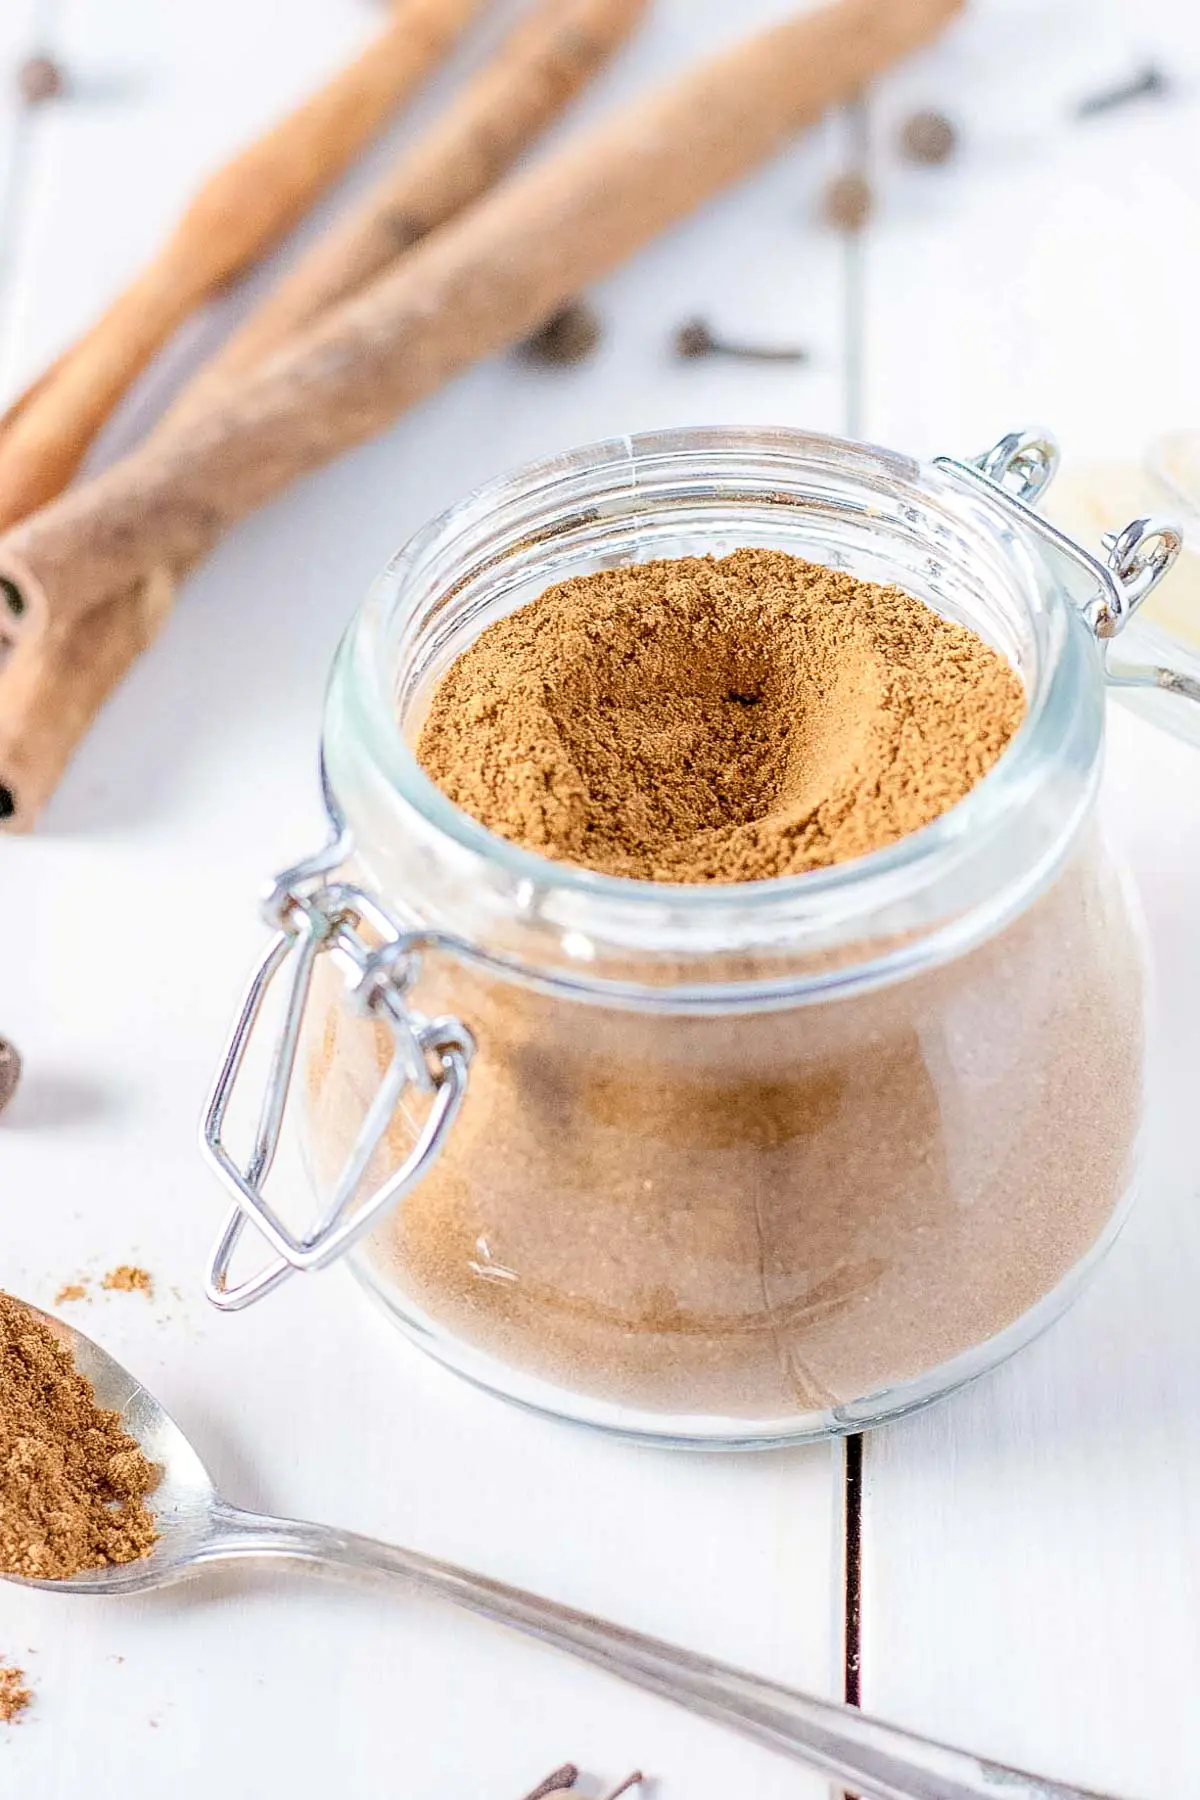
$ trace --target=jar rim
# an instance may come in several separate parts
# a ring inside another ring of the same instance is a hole
[[[1065,755],[1088,768],[1072,817],[1062,819],[1055,859],[1025,873],[1038,892],[1052,874],[1092,800],[1103,728],[1102,673],[1092,639],[1056,574],[1014,526],[1003,501],[955,485],[939,467],[881,447],[785,427],[684,428],[598,441],[496,477],[466,495],[413,535],[382,572],[345,636],[331,687],[379,776],[434,833],[513,881],[562,900],[569,915],[580,906],[617,913],[636,937],[637,919],[669,912],[715,926],[734,909],[747,927],[789,917],[798,924],[846,912],[861,922],[894,906],[897,900],[940,881],[1034,803],[1049,763]],[[666,883],[602,873],[545,857],[495,834],[461,809],[427,776],[401,730],[390,631],[414,600],[405,596],[432,555],[451,541],[479,536],[516,497],[568,498],[580,480],[611,474],[615,484],[642,491],[648,470],[746,460],[781,477],[813,474],[858,484],[865,493],[934,506],[982,544],[989,533],[999,543],[1029,606],[1049,627],[1041,633],[1023,723],[991,769],[969,794],[931,823],[867,855],[825,868],[737,883]],[[1014,893],[1008,915],[1024,903]]]

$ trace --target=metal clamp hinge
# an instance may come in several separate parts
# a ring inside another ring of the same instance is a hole
[[[1174,522],[1158,517],[1138,518],[1103,540],[1107,561],[1102,562],[1033,510],[1060,467],[1061,454],[1054,436],[1045,430],[1032,428],[1010,432],[977,457],[965,462],[943,456],[935,459],[937,466],[984,488],[994,498],[1001,497],[1023,525],[1087,575],[1093,592],[1082,611],[1096,638],[1106,641],[1118,635],[1137,609],[1174,565],[1183,545],[1182,531]]]
[[[207,1280],[208,1297],[224,1311],[240,1310],[269,1293],[293,1273],[320,1270],[335,1261],[421,1180],[442,1150],[465,1093],[474,1044],[469,1030],[456,1019],[425,1017],[408,1002],[423,951],[438,943],[436,933],[403,931],[384,909],[357,887],[331,877],[345,862],[348,846],[344,833],[316,856],[279,876],[264,903],[264,915],[275,933],[250,982],[223,1057],[203,1121],[202,1151],[236,1201],[212,1257]],[[320,957],[329,955],[342,971],[355,1010],[387,1026],[394,1052],[323,1213],[307,1235],[293,1234],[267,1200],[264,1191],[279,1145],[315,968]],[[250,1154],[240,1163],[224,1142],[226,1120],[267,995],[286,972],[286,994]],[[403,1163],[363,1197],[359,1192],[402,1099],[411,1091],[426,1097],[425,1118]],[[246,1226],[253,1225],[275,1252],[275,1260],[239,1285],[230,1285],[231,1261]]]

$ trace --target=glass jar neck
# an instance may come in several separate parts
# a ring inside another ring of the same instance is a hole
[[[1093,805],[1103,734],[1103,672],[1095,644],[1049,564],[986,503],[932,470],[882,451],[793,432],[671,432],[594,446],[489,485],[417,535],[382,576],[347,635],[334,667],[323,736],[329,788],[351,831],[362,875],[403,918],[453,939],[460,952],[584,997],[686,1008],[805,1000],[897,979],[958,954],[999,929],[1050,883]],[[485,625],[565,576],[664,555],[722,554],[746,544],[768,545],[905,588],[986,637],[1014,663],[1027,689],[1028,717],[1010,746],[978,788],[937,822],[872,855],[824,871],[732,886],[675,886],[607,877],[544,859],[493,835],[456,808],[424,775],[411,748],[430,688]]]

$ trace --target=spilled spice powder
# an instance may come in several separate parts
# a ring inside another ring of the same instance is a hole
[[[76,1303],[87,1298],[87,1285],[85,1281],[78,1281],[65,1283],[55,1295],[54,1305],[60,1305]]]
[[[13,1723],[32,1703],[32,1691],[25,1685],[26,1679],[23,1669],[0,1664],[0,1724]]]
[[[101,1286],[106,1290],[122,1292],[142,1292],[150,1299],[153,1295],[153,1279],[150,1273],[144,1269],[133,1265],[119,1265],[104,1276]]]
[[[876,851],[937,818],[965,796],[991,768],[1021,723],[1025,707],[1022,685],[1006,661],[971,631],[942,617],[910,594],[772,550],[744,548],[722,559],[690,558],[622,567],[568,580],[486,629],[451,667],[434,694],[417,749],[425,770],[459,806],[497,833],[540,854],[614,875],[669,882],[739,882],[806,872]]]
[[[91,1384],[76,1369],[69,1350],[40,1318],[13,1298],[0,1293],[0,1572],[36,1579],[65,1579],[85,1569],[132,1562],[148,1553],[157,1536],[145,1499],[157,1483],[158,1473],[123,1428],[118,1413],[98,1407]]]

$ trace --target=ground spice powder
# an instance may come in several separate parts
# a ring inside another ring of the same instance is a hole
[[[32,1693],[27,1685],[24,1671],[20,1668],[0,1664],[0,1724],[9,1724],[19,1718],[32,1703]]]
[[[105,1290],[119,1292],[141,1292],[149,1298],[153,1298],[153,1278],[147,1270],[137,1266],[124,1264],[116,1267],[105,1275],[101,1285]]]
[[[0,1572],[36,1579],[65,1579],[86,1569],[131,1562],[147,1554],[157,1537],[145,1499],[157,1481],[157,1472],[122,1426],[118,1415],[97,1405],[91,1384],[76,1370],[69,1350],[48,1325],[13,1298],[0,1293]]]
[[[616,875],[671,882],[733,882],[800,873],[872,852],[929,823],[965,796],[995,762],[1024,717],[1024,690],[1009,664],[979,638],[895,586],[883,586],[771,549],[742,549],[722,559],[690,558],[628,566],[571,579],[487,628],[448,671],[434,694],[417,749],[426,771],[458,805],[500,835],[548,856]]]

